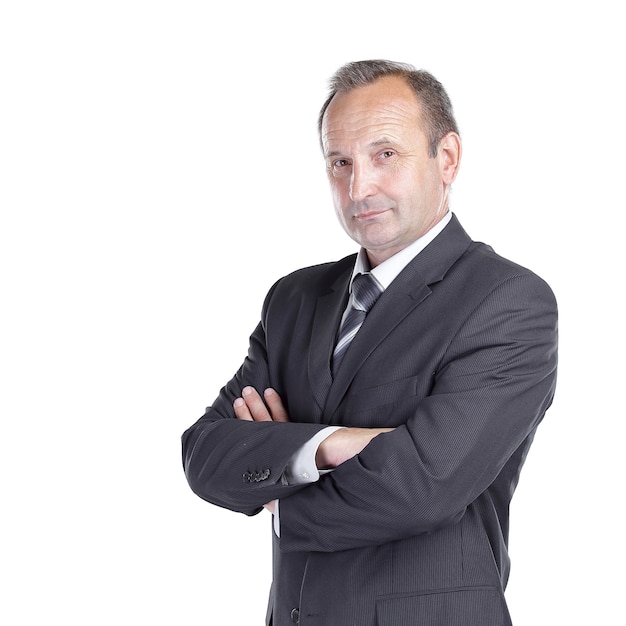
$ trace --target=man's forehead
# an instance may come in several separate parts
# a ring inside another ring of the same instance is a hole
[[[369,115],[345,117],[329,117],[328,122],[323,125],[321,139],[325,154],[329,155],[349,149],[356,149],[365,151],[374,150],[388,146],[397,146],[408,142],[415,143],[423,134],[418,112],[414,110],[408,112],[402,111],[386,114],[380,111],[374,110]]]
[[[322,125],[322,140],[324,144],[344,139],[357,139],[373,141],[380,139],[385,135],[396,135],[407,127],[415,127],[420,118],[420,109],[417,97],[412,89],[402,78],[391,77],[345,92],[336,94],[326,110]]]

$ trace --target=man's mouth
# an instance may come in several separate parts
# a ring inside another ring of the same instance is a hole
[[[354,219],[365,221],[372,219],[374,219],[380,215],[390,210],[389,208],[384,208],[382,209],[370,210],[361,212],[354,215]]]

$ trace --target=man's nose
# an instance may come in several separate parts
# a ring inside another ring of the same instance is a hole
[[[353,163],[350,185],[350,197],[353,202],[359,202],[375,194],[377,189],[375,173],[372,170],[371,166],[361,164]]]

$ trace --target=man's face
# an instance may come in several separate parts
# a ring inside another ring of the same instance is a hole
[[[322,127],[322,142],[335,207],[339,220],[349,236],[366,249],[372,266],[377,265],[422,236],[445,215],[447,207],[447,189],[456,174],[460,149],[457,136],[452,133],[453,150],[457,149],[456,157],[447,149],[440,149],[435,159],[429,156],[428,139],[422,128],[419,102],[411,87],[400,77],[386,77],[375,82],[335,96],[326,110]],[[451,170],[451,158],[456,160]]]

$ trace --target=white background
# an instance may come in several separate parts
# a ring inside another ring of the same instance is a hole
[[[266,513],[250,519],[206,504],[188,490],[180,463],[180,434],[203,413],[242,360],[266,291],[277,278],[303,265],[336,259],[356,249],[335,221],[317,143],[316,118],[330,75],[344,62],[372,57],[405,61],[434,72],[451,94],[464,141],[464,157],[452,204],[468,233],[546,278],[559,298],[561,321],[561,368],[556,400],[536,438],[513,503],[510,547],[514,566],[507,595],[516,626],[623,623],[624,522],[619,512],[623,498],[623,289],[624,47],[618,3],[565,1],[420,3],[354,0],[341,2],[17,1],[0,4],[0,151],[1,401],[0,474],[2,482],[0,622],[10,625],[262,624],[270,578],[270,520]]]

